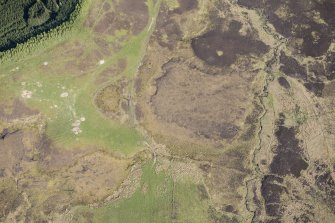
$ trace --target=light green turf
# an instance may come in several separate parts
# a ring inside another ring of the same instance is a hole
[[[123,125],[116,121],[110,120],[100,113],[93,103],[94,97],[100,86],[96,86],[96,79],[99,72],[116,62],[121,58],[127,59],[127,67],[124,72],[114,79],[109,79],[110,83],[121,78],[126,78],[131,81],[135,75],[138,67],[143,56],[146,44],[152,31],[153,26],[150,25],[157,15],[160,3],[158,0],[155,5],[153,0],[147,0],[149,11],[151,17],[145,30],[137,36],[130,36],[121,44],[125,47],[110,57],[104,57],[105,65],[100,65],[96,61],[96,67],[91,70],[86,75],[74,75],[64,69],[63,75],[55,75],[52,70],[44,69],[40,69],[44,60],[51,64],[54,58],[61,67],[68,61],[62,59],[62,55],[55,55],[52,50],[66,42],[79,42],[85,44],[85,53],[91,52],[96,47],[93,40],[94,34],[82,25],[88,11],[86,8],[89,6],[94,7],[93,1],[87,0],[82,13],[75,24],[76,25],[65,38],[60,41],[50,38],[43,42],[43,46],[49,46],[45,49],[39,48],[29,56],[14,62],[6,62],[0,66],[0,102],[5,103],[15,97],[20,98],[23,90],[32,91],[32,98],[23,100],[28,106],[41,112],[47,119],[47,135],[56,145],[65,148],[70,148],[76,146],[96,146],[112,152],[117,152],[125,154],[132,154],[140,149],[142,145],[143,137],[137,130],[127,125]],[[82,133],[76,136],[71,130],[73,122],[82,117],[86,119],[81,124]],[[62,98],[60,94],[68,92],[68,97]],[[113,41],[117,41],[115,37],[110,36],[109,39]],[[127,32],[121,32],[116,35],[125,35]]]
[[[153,222],[166,223],[170,222],[187,223],[204,223],[209,222],[208,217],[208,204],[207,200],[201,200],[196,185],[195,185],[189,181],[177,182],[173,182],[172,178],[164,173],[156,173],[152,164],[148,164],[143,167],[143,173],[140,187],[137,190],[130,198],[118,201],[104,207],[92,210],[85,207],[78,208],[74,216],[73,222],[83,223],[89,220],[84,216],[90,216],[91,220],[96,223],[121,223],[125,222],[134,223],[144,223]]]

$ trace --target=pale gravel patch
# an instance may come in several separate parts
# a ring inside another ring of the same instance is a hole
[[[23,98],[27,98],[28,99],[32,97],[32,92],[27,90],[23,90],[21,94],[22,99]]]
[[[60,96],[61,98],[65,98],[69,96],[68,92],[63,92]]]

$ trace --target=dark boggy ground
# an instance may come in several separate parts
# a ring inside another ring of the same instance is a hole
[[[196,56],[203,60],[210,65],[221,66],[221,67],[228,66],[236,62],[239,57],[245,55],[253,55],[260,56],[268,51],[269,47],[261,41],[253,38],[249,36],[242,36],[239,32],[242,26],[241,22],[235,21],[230,22],[230,27],[228,31],[223,32],[219,30],[212,30],[200,36],[193,39],[191,45],[194,52]]]
[[[306,1],[301,0],[295,1],[276,0],[252,1],[239,0],[238,4],[248,8],[260,10],[268,22],[274,26],[276,31],[289,41],[287,45],[292,49],[292,55],[286,55],[283,51],[280,58],[282,65],[280,70],[287,75],[304,81],[306,89],[320,98],[325,85],[322,81],[335,80],[334,52],[330,50],[331,43],[334,41],[335,33],[335,2],[331,0],[316,1],[318,0]],[[299,62],[302,57],[311,57],[315,59],[307,63]]]
[[[258,199],[259,210],[255,212],[254,222],[264,222],[268,223],[277,222],[318,222],[321,217],[316,209],[324,204],[331,213],[334,209],[335,195],[334,197],[335,185],[333,175],[334,169],[325,163],[325,160],[319,160],[314,162],[308,159],[302,146],[303,142],[296,138],[298,129],[291,127],[287,127],[285,123],[285,114],[280,114],[276,124],[277,128],[275,133],[278,143],[274,150],[274,156],[270,164],[268,173],[264,175],[261,181],[260,193],[263,201],[263,207]],[[259,214],[264,207],[265,218]],[[329,222],[329,219],[324,221]]]
[[[274,1],[270,0],[258,1],[246,1],[240,0],[236,3],[246,8],[256,10],[261,14],[266,22],[272,24],[277,32],[286,40],[285,49],[280,52],[278,58],[278,65],[279,71],[283,76],[277,77],[278,84],[287,91],[288,96],[297,89],[292,89],[289,79],[296,79],[312,96],[322,100],[328,100],[329,96],[325,92],[334,81],[334,49],[330,46],[334,41],[335,2],[326,0],[322,1]],[[260,190],[261,197],[258,202],[263,204],[255,211],[254,222],[317,222],[321,214],[316,210],[324,204],[329,213],[333,213],[334,201],[334,170],[327,160],[307,156],[305,142],[299,139],[300,131],[299,127],[287,125],[285,114],[280,114],[275,125],[274,135],[278,144],[272,149],[273,159],[269,164],[267,173],[262,178]],[[258,210],[264,210],[265,219],[259,214]],[[323,126],[322,122],[317,125]],[[329,219],[323,221],[330,222]]]
[[[318,0],[309,1],[299,0],[295,1],[277,0],[251,1],[239,0],[238,4],[251,8],[261,9],[271,24],[275,27],[276,31],[285,37],[294,39],[303,38],[303,43],[297,47],[297,50],[301,51],[301,53],[307,56],[317,57],[326,53],[334,37],[335,17],[335,2],[331,0],[316,1]]]
[[[299,141],[296,137],[296,130],[292,127],[289,128],[285,126],[285,116],[281,113],[279,119],[277,123],[277,129],[275,135],[278,141],[278,145],[274,151],[275,154],[271,163],[269,167],[269,173],[263,177],[262,182],[261,189],[261,193],[264,200],[265,207],[265,211],[268,216],[273,217],[275,221],[280,222],[285,205],[281,201],[281,195],[284,193],[289,194],[288,190],[284,182],[284,177],[288,175],[292,175],[298,179],[301,175],[301,171],[308,169],[308,164],[303,154],[303,149],[299,145]],[[273,219],[268,221],[269,222],[273,222]]]

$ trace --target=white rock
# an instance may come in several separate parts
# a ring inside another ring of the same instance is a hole
[[[99,63],[101,65],[103,65],[105,62],[105,60],[100,60]]]
[[[32,96],[32,92],[31,91],[23,90],[21,94],[21,97],[26,98],[31,98]]]
[[[69,97],[67,96],[69,95],[68,92],[64,92],[59,96],[63,98]]]
[[[72,132],[76,135],[80,134],[82,131],[79,127],[73,127],[72,130]]]
[[[223,56],[224,53],[222,52],[224,51],[218,50],[216,52],[218,56],[221,56],[219,57]]]

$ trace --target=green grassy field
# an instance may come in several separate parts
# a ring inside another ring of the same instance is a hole
[[[156,173],[155,168],[151,163],[145,165],[143,168],[143,173],[140,186],[134,194],[129,198],[123,199],[106,206],[96,209],[90,209],[86,207],[82,207],[78,208],[74,216],[73,222],[83,223],[92,221],[96,223],[113,223],[130,222],[134,223],[155,222],[165,223],[172,222],[185,222],[200,223],[209,222],[207,210],[209,206],[207,200],[203,200],[200,198],[198,190],[195,184],[187,180],[178,182],[174,182],[172,178],[164,172]]]
[[[103,84],[104,86],[121,78],[131,81],[135,75],[145,49],[146,42],[152,30],[148,28],[151,22],[157,14],[159,3],[149,0],[148,5],[149,13],[151,17],[146,29],[136,36],[128,36],[118,43],[124,47],[110,56],[96,57],[88,57],[87,62],[90,66],[83,75],[79,65],[77,70],[66,69],[66,64],[71,60],[75,64],[85,64],[81,58],[75,59],[72,55],[64,56],[60,48],[69,43],[80,44],[83,55],[92,56],[97,48],[94,42],[95,34],[89,29],[83,25],[86,16],[80,15],[72,30],[67,34],[66,39],[58,41],[53,38],[42,41],[41,46],[49,45],[47,48],[37,47],[35,51],[23,59],[18,55],[17,62],[4,62],[0,69],[0,75],[3,94],[0,99],[2,103],[15,98],[20,98],[28,107],[40,111],[47,120],[47,136],[53,141],[55,145],[64,148],[72,148],[78,146],[94,146],[122,154],[132,154],[142,147],[143,136],[134,128],[126,124],[121,124],[106,117],[98,111],[94,104],[94,95],[102,86],[96,83],[101,71],[114,64],[120,59],[124,59],[128,62],[126,69]],[[75,135],[73,131],[73,124],[81,118],[86,120],[80,123],[81,134]],[[120,41],[114,36],[105,36],[111,41]],[[22,97],[23,92],[30,92],[31,98]],[[88,0],[85,4],[89,7],[94,3]],[[99,64],[102,58],[105,63]],[[88,13],[84,9],[82,13]]]

